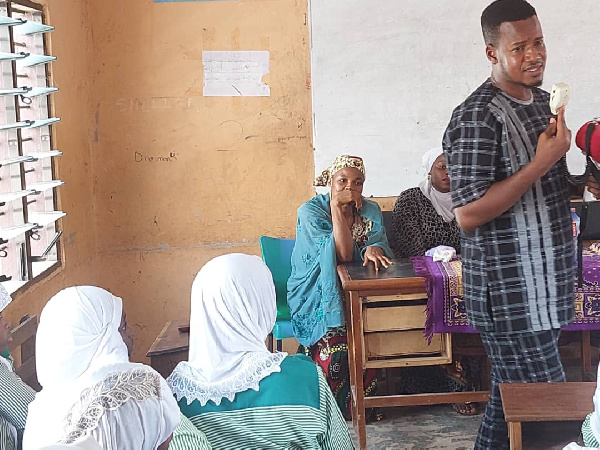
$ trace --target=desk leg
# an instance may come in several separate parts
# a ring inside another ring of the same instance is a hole
[[[521,422],[509,422],[508,425],[509,431],[510,450],[522,450],[522,435]]]
[[[582,381],[595,381],[595,377],[592,372],[591,355],[590,330],[586,330],[581,332],[581,348],[582,370]]]
[[[363,370],[363,339],[362,307],[360,298],[356,291],[349,291],[347,298],[347,309],[349,312],[347,319],[347,331],[349,350],[349,366],[352,397],[354,398],[352,415],[353,417],[353,423],[358,429],[359,443],[361,449],[366,449],[366,423],[364,399]]]
[[[354,352],[353,329],[351,321],[352,314],[351,313],[351,299],[350,295],[347,291],[345,294],[346,314],[346,329],[347,335],[348,357],[350,384],[350,401],[352,410],[356,410],[356,391],[355,370],[356,360]],[[357,427],[357,418],[356,414],[352,414],[352,420],[353,426]]]

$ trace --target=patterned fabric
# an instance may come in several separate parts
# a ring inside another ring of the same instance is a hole
[[[365,247],[368,240],[368,234],[373,228],[373,221],[363,216],[359,216],[359,220],[353,223],[351,233],[352,231],[353,240],[356,244],[361,251]]]
[[[212,448],[205,434],[198,429],[196,427],[188,418],[181,414],[180,423],[173,433],[172,439],[169,445],[169,450],[211,450]]]
[[[430,200],[422,193],[420,188],[416,187],[405,190],[401,193],[395,203],[392,213],[392,224],[393,236],[391,240],[392,247],[396,258],[406,258],[411,256],[424,255],[427,250],[440,245],[445,245],[453,247],[460,253],[460,229],[455,220],[447,222],[438,214]]]
[[[134,369],[124,372],[111,373],[95,385],[83,391],[79,401],[73,406],[66,419],[65,435],[59,443],[69,444],[86,435],[97,428],[100,420],[106,411],[116,410],[129,400],[141,402],[151,398],[160,398],[161,394],[160,377],[156,372],[144,369]]]
[[[593,413],[589,413],[582,424],[581,430],[584,444],[585,447],[596,448],[600,448],[600,444],[593,433],[592,428],[590,423],[591,417]]]
[[[13,361],[11,357],[0,356],[0,449],[5,450],[17,449],[21,442],[23,432],[26,422],[28,406],[35,398],[35,391],[21,380],[21,378],[13,371]]]
[[[475,445],[475,450],[482,449],[497,450],[508,449],[508,431],[503,412],[499,388],[499,384],[505,382],[565,382],[565,377],[558,350],[559,329],[539,332],[507,333],[481,333],[481,338],[491,363],[491,387],[489,400],[487,404]]]
[[[219,406],[210,400],[203,408],[197,400],[188,405],[185,398],[178,401],[182,412],[196,427],[204,433],[213,449],[324,449],[337,450],[354,449],[347,426],[323,375],[307,357],[300,355],[286,357],[281,366],[281,372],[274,373],[260,381],[260,391],[249,390],[239,393],[232,402],[224,398]],[[178,441],[179,427],[174,434],[174,442]],[[171,448],[185,448],[174,446],[171,442]]]
[[[423,256],[411,257],[415,274],[425,278],[428,298],[427,312],[425,324],[425,335],[430,341],[434,333],[474,333],[478,332],[469,323],[463,296],[462,273],[462,264],[460,260],[455,260],[447,262],[434,262],[431,257]]]
[[[310,348],[301,346],[300,351],[313,360],[315,364],[321,368],[338,406],[346,420],[352,420],[352,401],[350,393],[350,377],[349,370],[347,337],[345,327],[339,327],[328,331],[326,335]],[[377,392],[376,370],[368,369],[363,372],[363,387],[365,396],[374,396]],[[367,413],[367,420],[375,419],[377,412],[371,408]]]
[[[573,316],[574,253],[569,206],[569,184],[571,180],[563,157],[508,210],[495,219],[462,236],[463,281],[467,310],[471,324],[480,331],[514,332],[528,330],[539,331],[559,328],[569,323]],[[532,100],[525,102],[509,97],[488,80],[454,110],[443,140],[452,188],[454,207],[464,206],[482,197],[492,184],[505,180],[527,165],[535,155],[538,137],[547,127],[551,115],[548,103],[549,95],[540,89],[532,87]]]
[[[463,293],[461,260],[446,262],[435,262],[429,257],[412,257],[412,262],[416,274],[425,278],[428,297],[427,317],[425,327],[425,334],[430,338],[435,333],[472,333],[477,332],[469,323]],[[595,243],[583,250],[583,283],[581,288],[576,287],[575,294],[575,317],[572,323],[561,328],[566,331],[575,331],[600,329],[600,243]]]
[[[308,347],[314,345],[331,328],[342,326],[345,322],[343,296],[336,269],[337,263],[329,194],[316,196],[299,207],[296,234],[296,240],[291,259],[292,270],[287,284],[288,292],[287,299],[291,314],[291,320],[294,334],[299,343]],[[379,246],[387,256],[391,256],[380,208],[375,202],[364,198],[359,214],[371,224],[365,228],[366,238],[356,235],[353,257],[353,261],[362,261],[367,246]]]
[[[366,175],[363,160],[359,157],[347,155],[342,155],[336,157],[330,166],[321,173],[315,180],[314,185],[323,187],[329,185],[334,174],[343,168],[350,167],[358,169],[364,175]]]

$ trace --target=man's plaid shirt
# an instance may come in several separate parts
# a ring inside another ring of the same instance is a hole
[[[572,319],[574,311],[574,247],[569,206],[569,176],[564,158],[540,179],[507,211],[495,219],[479,227],[472,233],[462,232],[462,252],[464,297],[470,322],[480,331],[497,332],[539,331],[563,327]],[[492,184],[504,180],[520,170],[534,157],[539,136],[547,127],[551,116],[548,93],[536,88],[532,88],[532,99],[526,102],[511,98],[488,80],[455,109],[444,136],[443,145],[447,159],[454,207],[460,207],[481,198]]]

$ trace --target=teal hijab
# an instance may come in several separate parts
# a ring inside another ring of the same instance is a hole
[[[327,329],[342,326],[345,322],[343,294],[336,270],[337,263],[330,204],[330,194],[316,196],[298,208],[298,214],[295,246],[291,257],[292,269],[288,284],[288,293],[287,300],[290,308],[292,325],[295,336],[300,344],[310,347],[326,334]],[[373,222],[372,230],[367,233],[367,242],[361,250],[355,242],[354,247],[353,261],[363,261],[365,251],[368,246],[379,246],[388,257],[392,256],[383,224],[381,211],[377,203],[364,198],[359,214]]]

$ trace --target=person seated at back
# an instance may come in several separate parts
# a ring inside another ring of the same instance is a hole
[[[437,147],[427,151],[423,157],[423,165],[427,177],[416,187],[407,189],[400,194],[395,204],[392,214],[392,228],[393,234],[392,245],[396,258],[404,258],[424,255],[427,250],[442,245],[453,247],[460,254],[460,230],[454,216],[450,191],[450,183],[442,148]]]
[[[599,366],[597,376],[597,386],[593,398],[593,402],[594,410],[586,416],[581,428],[581,436],[583,440],[584,448],[573,442],[571,443],[562,450],[573,450],[596,449],[600,449],[600,368]]]
[[[264,344],[275,323],[276,315],[276,294],[271,272],[259,257],[242,254],[227,254],[211,260],[201,269],[193,282],[191,296],[189,360],[179,363],[167,380],[178,402],[182,412],[196,427],[204,432],[213,448],[242,449],[352,449],[353,445],[347,427],[323,376],[309,359],[302,355],[289,356],[285,353],[270,353]],[[178,433],[176,429],[170,450],[179,450]]]
[[[70,444],[90,434],[104,450],[166,450],[173,431],[179,422],[180,411],[164,379],[150,367],[128,361],[132,344],[121,299],[98,287],[79,286],[64,289],[51,298],[43,309],[37,333],[36,346],[37,375],[42,389],[30,405],[23,441],[23,450],[36,449],[53,444]]]
[[[292,269],[287,286],[288,290],[287,301],[290,308],[292,326],[295,338],[301,344],[300,351],[307,355],[324,370],[328,383],[345,418],[351,419],[351,403],[345,309],[343,295],[336,269],[338,264],[350,262],[373,263],[376,269],[388,267],[393,262],[389,259],[392,255],[385,230],[381,211],[377,203],[362,196],[366,175],[363,160],[357,156],[342,155],[335,158],[331,165],[314,181],[316,186],[329,187],[329,193],[317,195],[298,208],[296,239],[291,259]],[[374,368],[364,371],[363,382],[365,396],[376,395],[376,372]],[[380,419],[380,415],[374,408],[367,411],[367,420]]]
[[[13,300],[4,287],[0,284],[0,402],[0,450],[15,450],[20,448],[26,421],[28,405],[35,399],[35,392],[31,387],[24,383],[14,371],[13,360],[8,351],[7,346],[11,339],[11,325],[2,315],[3,310]]]
[[[392,214],[392,228],[393,232],[392,245],[396,258],[405,258],[424,255],[428,250],[442,245],[452,247],[460,254],[460,230],[453,214],[449,179],[442,147],[436,147],[423,154],[422,163],[427,177],[417,187],[408,189],[402,192],[396,201]],[[432,390],[449,391],[474,390],[481,370],[481,363],[476,357],[463,357],[452,366],[448,366],[443,372],[436,367],[419,367],[403,369],[401,380],[401,392],[406,389],[412,393],[428,392]],[[473,415],[478,413],[477,405],[470,403],[457,403],[453,405],[456,412],[465,415]]]

